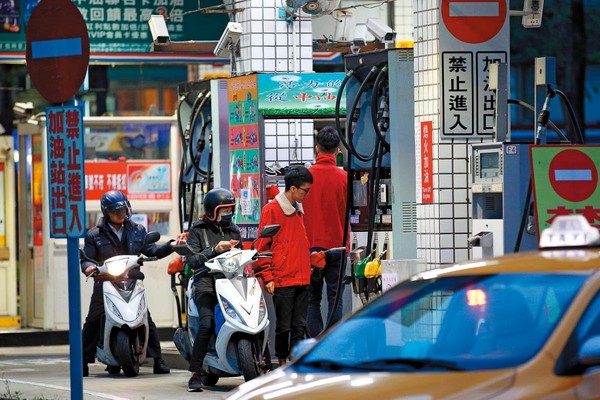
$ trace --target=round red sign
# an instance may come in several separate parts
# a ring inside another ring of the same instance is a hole
[[[507,21],[507,0],[442,0],[441,11],[443,21],[448,31],[457,39],[463,42],[473,44],[483,43],[488,41],[497,35]]]
[[[589,198],[596,190],[598,182],[598,173],[595,165],[592,159],[585,153],[579,150],[571,149],[561,151],[555,155],[550,164],[549,169],[549,178],[552,187],[557,194],[564,199],[571,202],[580,202]]]
[[[44,98],[53,103],[61,103],[65,102],[75,95],[81,86],[85,78],[89,61],[89,38],[85,22],[78,8],[69,0],[42,0],[34,9],[29,20],[26,32],[26,55],[27,69],[36,88]]]

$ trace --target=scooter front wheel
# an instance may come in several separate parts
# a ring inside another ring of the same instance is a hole
[[[262,371],[259,365],[258,357],[258,353],[255,346],[250,340],[246,339],[240,339],[237,344],[239,365],[242,371],[245,381],[251,380],[261,375]]]
[[[136,349],[135,342],[131,340],[130,335],[124,331],[119,331],[117,335],[117,344],[116,342],[117,357],[122,367],[124,375],[128,377],[136,377],[139,373],[139,367],[140,367]]]

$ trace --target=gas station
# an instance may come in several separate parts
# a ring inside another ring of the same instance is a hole
[[[230,188],[237,200],[235,221],[241,228],[244,241],[256,239],[261,208],[267,203],[266,188],[274,184],[282,190],[285,167],[314,163],[314,132],[324,125],[335,125],[344,144],[338,166],[347,170],[351,180],[347,215],[350,228],[350,252],[344,277],[344,309],[346,314],[359,308],[395,284],[417,273],[460,262],[537,249],[540,232],[558,215],[582,214],[597,227],[598,155],[594,146],[567,142],[566,137],[550,120],[550,102],[557,94],[563,104],[568,102],[557,81],[554,58],[535,58],[534,130],[527,140],[511,135],[510,17],[522,18],[522,29],[540,27],[544,2],[525,0],[523,10],[509,10],[509,0],[412,2],[412,47],[399,47],[395,29],[367,23],[374,39],[329,43],[331,48],[344,48],[342,72],[314,72],[312,30],[317,17],[331,15],[340,0],[300,1],[247,2],[235,13],[233,33],[228,29],[214,47],[216,55],[229,57],[232,75],[210,79],[192,79],[177,86],[177,113],[172,116],[82,116],[85,207],[85,230],[95,225],[100,216],[99,197],[108,190],[121,190],[132,201],[135,221],[168,240],[187,230],[201,213],[203,195],[213,187]],[[47,118],[19,121],[15,142],[0,141],[0,179],[7,194],[17,190],[16,203],[6,194],[0,205],[0,269],[3,285],[0,317],[18,322],[19,328],[69,330],[68,241],[53,234],[50,182],[52,175]],[[145,270],[145,284],[154,319],[158,327],[175,327],[179,317],[165,273],[170,256]],[[171,41],[166,26],[151,26],[154,54],[157,58],[174,51],[196,51],[207,43]],[[79,273],[82,318],[86,314],[92,285]],[[27,62],[36,87],[49,83],[44,71],[36,78],[34,63]],[[380,263],[380,272],[366,274],[366,262]],[[27,39],[32,42],[56,38]]]

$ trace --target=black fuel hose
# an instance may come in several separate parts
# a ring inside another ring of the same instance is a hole
[[[372,122],[374,130],[388,153],[390,150],[390,144],[382,133],[379,125],[377,116],[378,112],[378,101],[379,97],[377,95],[379,91],[381,85],[385,78],[386,82],[387,80],[388,65],[384,65],[376,77],[375,82],[373,86],[371,104],[371,114]]]

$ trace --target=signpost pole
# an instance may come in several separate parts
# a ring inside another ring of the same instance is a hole
[[[67,237],[68,274],[69,302],[69,332],[70,366],[71,399],[83,399],[83,388],[82,367],[83,363],[82,348],[81,321],[81,293],[79,276],[80,272],[79,261],[79,237]]]

